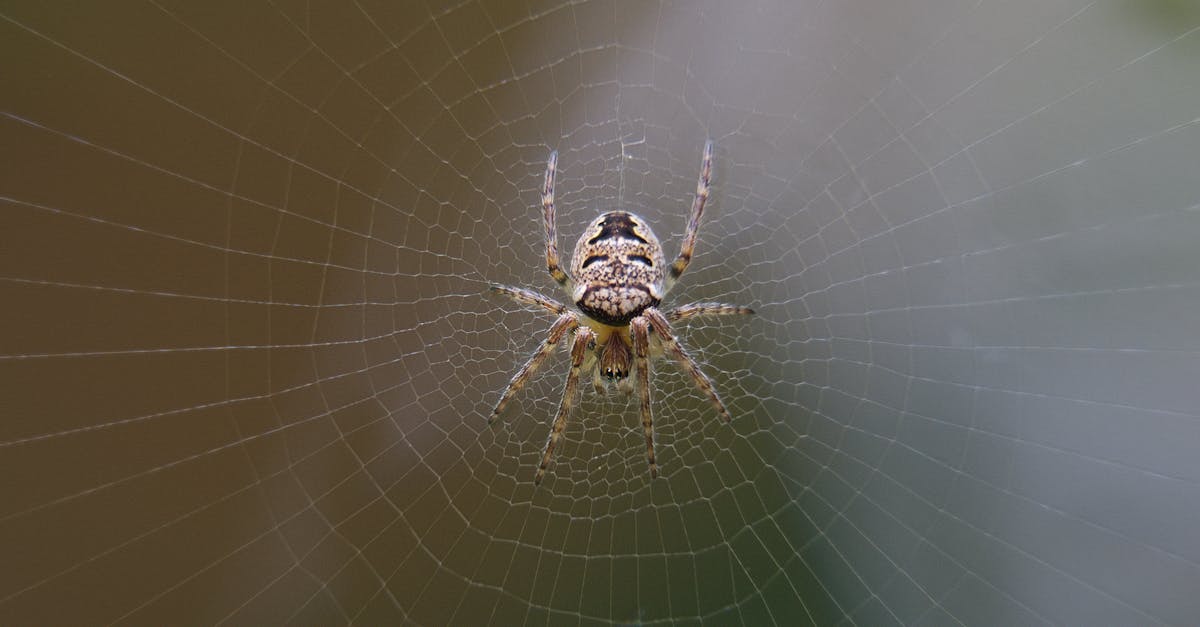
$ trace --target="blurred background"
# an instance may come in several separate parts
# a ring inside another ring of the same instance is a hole
[[[818,0],[738,3],[616,0],[436,3],[152,0],[140,3],[0,3],[0,323],[0,623],[499,624],[1149,624],[1200,623],[1200,93],[1200,5],[1188,0]],[[713,190],[692,264],[666,305],[716,300],[755,307],[759,315],[694,321],[679,330],[735,416],[727,426],[670,361],[652,373],[661,477],[649,480],[635,399],[584,391],[544,484],[531,483],[568,366],[557,353],[493,427],[484,422],[502,390],[551,325],[547,314],[486,293],[489,283],[513,284],[565,299],[545,271],[537,192],[548,151],[559,149],[560,248],[568,256],[583,226],[601,211],[622,207],[648,218],[671,256],[677,252],[705,138],[716,142]]]

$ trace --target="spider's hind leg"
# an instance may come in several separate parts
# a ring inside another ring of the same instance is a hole
[[[531,290],[517,287],[495,284],[488,286],[492,292],[505,295],[519,303],[541,307],[551,313],[560,315],[568,311],[567,307],[545,296]]]
[[[707,302],[689,304],[674,308],[666,313],[667,320],[674,322],[699,317],[729,315],[752,315],[756,312],[749,307],[720,303],[712,303]]]
[[[689,216],[684,237],[679,254],[670,266],[667,278],[669,287],[681,276],[689,264],[694,253],[695,244],[701,217],[710,193],[710,184],[712,171],[713,149],[713,142],[709,139],[705,144],[702,157],[701,169],[698,178],[695,194]]]
[[[543,184],[541,196],[546,243],[546,262],[548,271],[556,282],[570,293],[573,287],[570,276],[560,266],[557,244],[557,231],[554,187],[557,168],[558,151],[552,151],[548,159]]]

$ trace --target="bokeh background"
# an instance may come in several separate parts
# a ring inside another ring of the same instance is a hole
[[[153,1],[88,3],[0,2],[0,623],[100,623],[721,624],[1197,624],[1200,602],[1200,4],[1186,0],[918,0],[465,2]],[[493,281],[558,294],[543,267],[537,190],[548,151],[560,150],[559,209],[564,254],[596,212],[621,207],[644,215],[675,254],[705,138],[716,142],[714,190],[693,263],[667,304],[716,299],[755,307],[756,317],[701,320],[680,330],[736,416],[726,426],[671,363],[657,363],[653,377],[662,477],[648,479],[635,400],[585,390],[545,483],[531,483],[567,367],[558,353],[494,427],[484,421],[504,386],[550,325],[547,315],[485,293]]]

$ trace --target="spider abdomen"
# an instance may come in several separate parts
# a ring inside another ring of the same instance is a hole
[[[611,211],[600,216],[590,223],[577,242],[572,260],[571,269],[576,282],[573,299],[580,310],[591,318],[607,325],[624,326],[647,308],[660,304],[663,294],[665,262],[661,246],[657,238],[643,219],[631,213],[623,211]]]

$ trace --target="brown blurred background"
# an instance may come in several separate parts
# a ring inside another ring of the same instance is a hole
[[[1193,624],[1200,620],[1200,385],[1200,189],[1194,173],[1200,148],[1200,9],[1186,0],[675,2],[182,2],[0,3],[0,623],[9,624],[449,624],[806,624]],[[671,363],[658,363],[653,375],[661,478],[648,479],[635,400],[585,390],[543,486],[531,482],[567,371],[557,354],[492,428],[484,421],[505,385],[551,324],[548,316],[485,293],[490,282],[517,285],[561,297],[544,270],[537,192],[548,151],[559,149],[560,247],[568,256],[581,228],[601,210],[624,207],[648,218],[672,255],[677,249],[705,138],[717,143],[714,188],[693,264],[667,303],[718,300],[754,306],[757,317],[700,321],[681,331],[736,417],[725,426]]]

